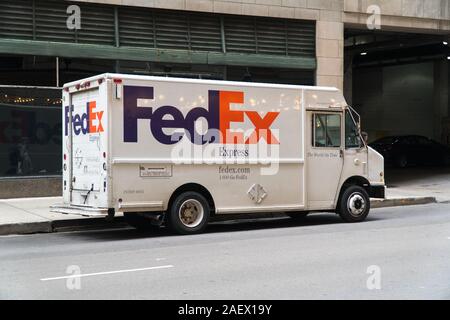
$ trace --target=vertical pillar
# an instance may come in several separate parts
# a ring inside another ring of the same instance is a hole
[[[450,103],[449,88],[449,62],[446,60],[436,60],[434,63],[434,97],[433,110],[434,118],[434,138],[439,141],[446,143],[450,142],[450,123],[449,118],[450,108],[449,101]]]
[[[60,87],[60,58],[58,57],[56,57],[56,87]]]
[[[115,6],[114,9],[114,16],[115,44],[116,47],[120,47],[120,35],[119,16],[119,10],[118,6]],[[120,73],[120,61],[116,59],[114,67],[116,73]]]
[[[351,52],[347,53],[347,51],[344,55],[344,85],[343,83],[344,89],[344,95],[346,100],[349,105],[353,106],[353,64],[354,54]]]
[[[344,25],[341,19],[335,17],[334,21],[318,20],[316,27],[316,51],[317,59],[316,84],[320,86],[329,86],[336,87],[342,91],[344,88]]]

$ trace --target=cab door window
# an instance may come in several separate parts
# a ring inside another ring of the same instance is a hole
[[[339,148],[341,145],[341,115],[337,114],[318,114],[313,115],[314,126],[313,139],[313,146],[316,148]]]

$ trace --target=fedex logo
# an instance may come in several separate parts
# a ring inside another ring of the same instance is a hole
[[[72,105],[70,108],[67,105],[65,108],[65,135],[68,136],[68,129],[70,118],[69,112],[72,112],[72,116],[73,130],[74,134],[78,136],[78,135],[82,134],[84,135],[92,133],[100,133],[105,131],[102,125],[102,120],[104,111],[100,111],[96,112],[96,102],[94,101],[92,102],[88,102],[86,108],[86,112],[81,114],[73,114],[74,108]]]
[[[124,86],[124,143],[138,143],[138,119],[146,119],[150,121],[150,131],[158,142],[168,145],[176,144],[187,134],[192,143],[200,145],[208,143],[234,144],[241,145],[256,144],[263,139],[269,144],[276,144],[280,143],[271,131],[271,127],[279,115],[279,112],[269,112],[262,116],[256,111],[231,110],[231,104],[244,104],[244,92],[218,91],[212,90],[208,91],[208,109],[199,107],[192,109],[184,116],[179,109],[173,106],[164,106],[154,109],[150,107],[138,107],[138,99],[154,100],[154,87]],[[231,123],[244,123],[246,116],[254,126],[253,132],[249,135],[245,136],[243,132],[231,131]],[[195,128],[196,121],[203,117],[209,125],[206,134],[200,135]],[[163,130],[167,128],[178,129],[184,129],[185,133],[166,134]]]

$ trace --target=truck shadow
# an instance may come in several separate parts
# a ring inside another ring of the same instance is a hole
[[[288,217],[267,218],[259,219],[253,219],[229,220],[210,223],[206,229],[202,234],[214,234],[251,231],[279,229],[284,229],[308,227],[317,227],[331,225],[345,224],[337,215],[330,213],[326,214],[311,215],[301,220],[292,219]],[[167,238],[176,237],[180,238],[185,237],[172,233],[169,229],[165,227],[145,232],[137,230],[131,227],[123,226],[122,228],[116,229],[92,230],[81,232],[72,233],[71,236],[78,237],[85,237],[91,240],[106,241],[117,241],[141,239],[162,238]],[[369,223],[381,219],[370,215],[365,223]],[[195,235],[189,237],[195,237]]]

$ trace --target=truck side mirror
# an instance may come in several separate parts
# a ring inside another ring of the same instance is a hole
[[[362,132],[361,135],[365,143],[368,144],[369,136],[367,132]]]

